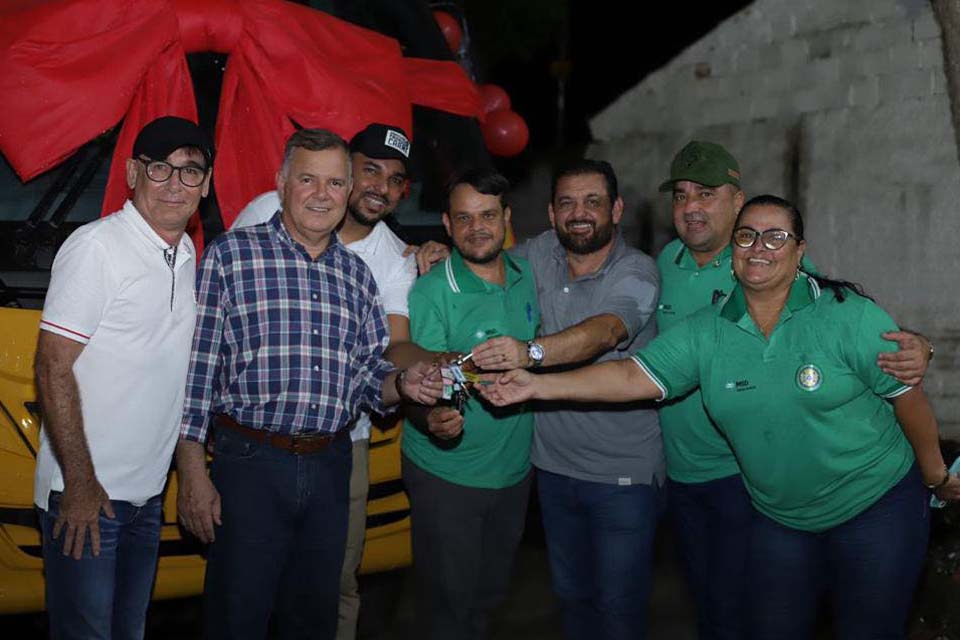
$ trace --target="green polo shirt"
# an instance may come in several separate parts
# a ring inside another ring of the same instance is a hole
[[[428,350],[469,352],[476,345],[494,336],[510,336],[525,342],[535,337],[540,321],[534,277],[527,261],[503,254],[506,270],[506,287],[493,284],[475,276],[455,249],[449,259],[416,281],[409,295],[409,314],[412,341]],[[406,421],[402,444],[403,453],[420,468],[453,483],[480,488],[502,488],[514,485],[524,478],[530,467],[530,450],[533,426],[533,414],[525,405],[491,411],[491,407],[474,395],[465,405],[464,435],[456,446],[449,449]]]
[[[633,357],[661,388],[667,398],[683,395],[699,385],[707,412],[735,449],[746,486],[757,509],[786,526],[809,531],[822,531],[846,521],[868,508],[907,473],[915,458],[888,400],[910,389],[883,373],[875,364],[878,352],[896,350],[896,344],[881,339],[881,332],[898,330],[891,318],[874,303],[851,292],[840,304],[831,290],[821,292],[813,281],[801,279],[794,284],[788,302],[768,341],[746,311],[742,290],[737,286],[723,304],[700,311],[662,334]]]
[[[664,403],[660,410],[660,420],[669,477],[674,481],[688,483],[704,482],[733,475],[739,473],[739,467],[727,440],[717,429],[703,409],[701,391],[697,388],[686,395]],[[736,283],[732,275],[732,249],[729,245],[712,261],[700,268],[679,238],[667,245],[659,255],[657,265],[661,275],[661,293],[656,315],[658,329],[662,333],[695,312],[711,305],[729,294]]]

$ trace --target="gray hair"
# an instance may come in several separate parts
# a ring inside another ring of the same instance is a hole
[[[348,145],[342,137],[326,129],[300,129],[293,133],[288,139],[285,146],[282,165],[280,171],[281,175],[286,178],[293,153],[296,148],[301,148],[311,151],[321,151],[331,149],[341,149],[347,158],[348,179],[352,180],[352,162],[350,162],[350,153]]]

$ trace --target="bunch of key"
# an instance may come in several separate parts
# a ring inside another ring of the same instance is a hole
[[[481,380],[476,373],[463,371],[463,367],[473,356],[472,352],[462,356],[450,363],[441,366],[441,374],[443,383],[442,398],[451,402],[458,412],[463,413],[466,403],[469,398],[472,385],[477,383]]]

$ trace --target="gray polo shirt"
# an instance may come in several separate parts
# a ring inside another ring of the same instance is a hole
[[[543,403],[536,407],[535,430],[531,458],[535,467],[558,474],[592,482],[626,485],[651,483],[652,478],[664,479],[665,466],[657,411],[652,403],[601,404]],[[566,251],[560,244],[554,231],[550,230],[510,250],[530,261],[535,276],[542,317],[541,333],[549,336],[593,316],[608,313],[618,316],[627,328],[628,337],[614,349],[596,358],[596,362],[626,358],[656,335],[654,315],[659,294],[659,277],[654,260],[642,252],[626,245],[618,231],[613,250],[604,265],[595,273],[572,280],[566,261]]]

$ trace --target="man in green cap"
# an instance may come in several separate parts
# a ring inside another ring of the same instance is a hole
[[[699,388],[684,397],[664,404],[659,414],[667,463],[669,514],[698,612],[700,640],[744,637],[742,621],[748,526],[753,512],[733,452],[704,410]],[[678,237],[664,248],[656,261],[661,274],[661,296],[657,311],[657,324],[661,333],[696,311],[727,296],[735,283],[732,272],[730,240],[737,215],[745,200],[739,164],[725,148],[712,142],[690,141],[672,160],[669,179],[660,184],[660,192],[672,192],[673,218]],[[925,340],[909,332],[885,333],[884,337],[898,342],[901,351],[883,355],[877,365],[906,384],[915,385],[922,377],[932,350]]]

